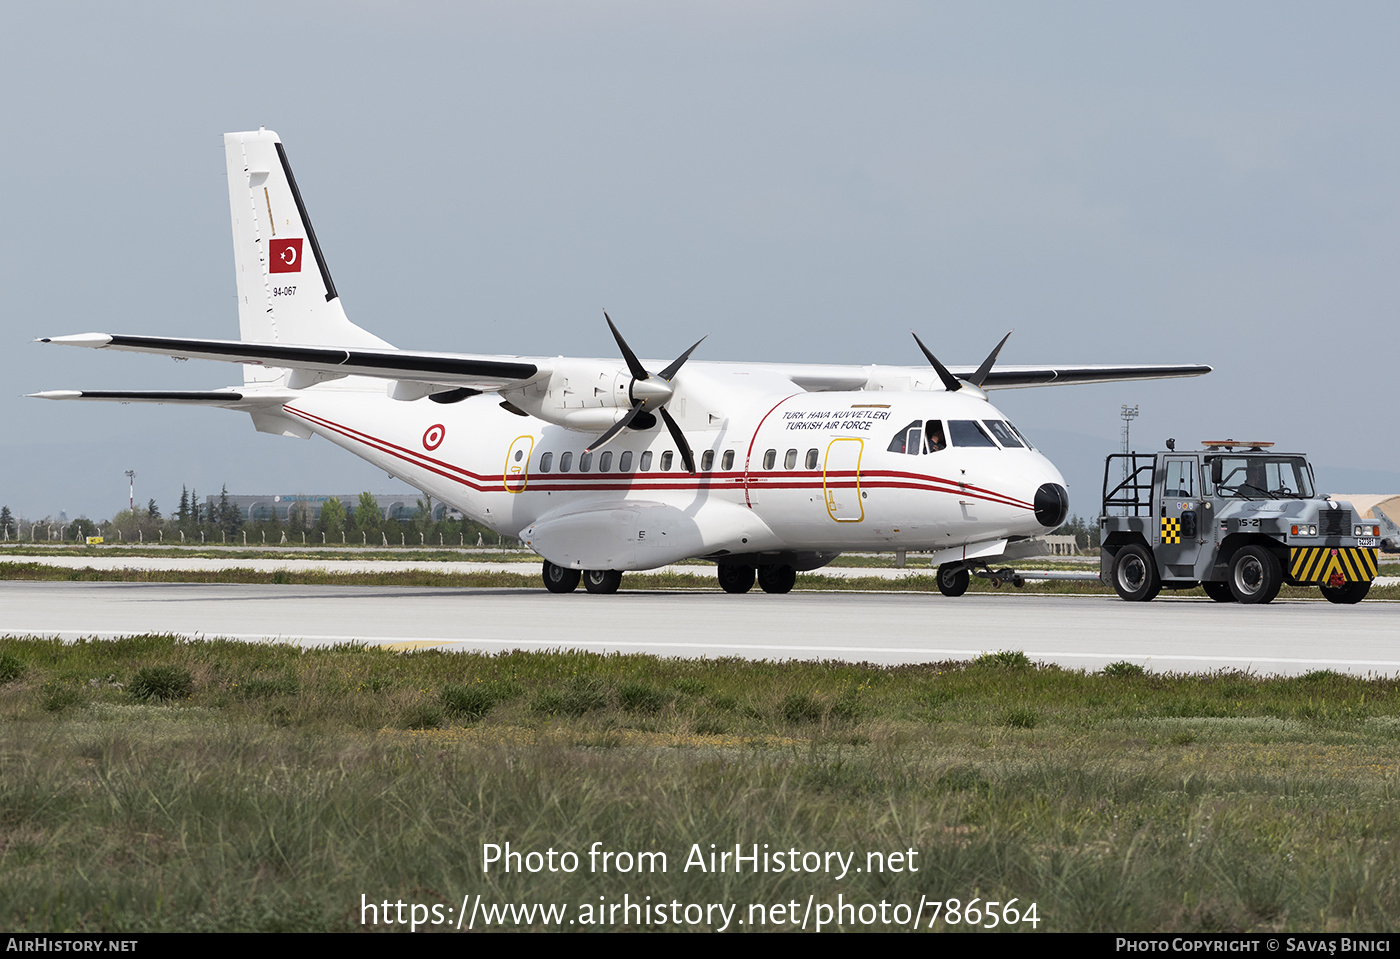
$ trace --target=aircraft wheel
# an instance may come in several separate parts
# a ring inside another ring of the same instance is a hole
[[[943,595],[949,597],[959,597],[967,591],[970,583],[970,572],[958,563],[948,563],[940,566],[936,578],[938,588]]]
[[[609,594],[617,592],[620,586],[622,575],[621,571],[609,570],[585,570],[583,574],[583,580],[586,591],[590,593],[601,594]]]
[[[1247,546],[1240,549],[1231,560],[1229,586],[1237,602],[1248,604],[1262,604],[1271,602],[1277,595],[1282,584],[1282,567],[1277,557],[1271,551],[1259,546]]]
[[[1324,585],[1320,586],[1321,593],[1329,602],[1337,604],[1357,604],[1368,594],[1371,584],[1370,582],[1354,582],[1335,587]]]
[[[789,593],[795,584],[796,572],[793,567],[785,565],[758,566],[757,573],[757,581],[764,592],[775,594]]]
[[[1133,544],[1120,549],[1115,559],[1112,572],[1113,585],[1120,597],[1127,601],[1149,601],[1157,596],[1161,588],[1161,580],[1152,554],[1145,546]]]
[[[543,564],[542,575],[546,588],[553,593],[566,593],[574,591],[578,586],[581,575],[579,570],[562,567],[546,561]]]
[[[756,577],[756,572],[754,567],[736,564],[718,564],[718,580],[723,590],[728,593],[735,594],[747,593],[753,587]]]
[[[1228,582],[1208,581],[1203,581],[1200,585],[1207,595],[1214,601],[1224,603],[1234,602],[1235,598]]]

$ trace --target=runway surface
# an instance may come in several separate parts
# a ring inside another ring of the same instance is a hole
[[[321,645],[353,641],[405,649],[433,646],[485,650],[568,648],[687,657],[739,656],[756,659],[832,659],[893,664],[967,658],[991,650],[1023,650],[1031,659],[1091,670],[1125,659],[1165,673],[1249,669],[1261,674],[1293,674],[1323,668],[1363,675],[1400,675],[1400,603],[1370,603],[1347,607],[1312,601],[1290,601],[1255,607],[1164,597],[1148,604],[1129,604],[1112,597],[969,594],[955,600],[931,594],[798,592],[778,597],[756,592],[739,596],[709,591],[555,595],[539,590],[315,586],[30,582],[0,581],[0,634],[107,638],[141,632]]]

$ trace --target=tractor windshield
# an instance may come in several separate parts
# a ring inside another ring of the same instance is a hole
[[[1210,473],[1217,495],[1250,499],[1311,498],[1315,495],[1310,470],[1305,459],[1299,456],[1222,455],[1208,458]]]

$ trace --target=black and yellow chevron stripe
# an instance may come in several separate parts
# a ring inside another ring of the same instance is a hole
[[[1334,572],[1340,572],[1346,582],[1369,582],[1377,576],[1377,553],[1376,549],[1352,548],[1314,547],[1310,548],[1291,548],[1290,553],[1290,575],[1295,582],[1327,582]]]
[[[1161,524],[1160,541],[1161,545],[1172,545],[1181,543],[1181,527],[1179,518],[1161,517]]]

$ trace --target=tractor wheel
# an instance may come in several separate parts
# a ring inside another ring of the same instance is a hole
[[[1120,597],[1127,601],[1149,601],[1157,596],[1161,588],[1161,582],[1154,558],[1147,548],[1137,543],[1121,548],[1115,558],[1112,571],[1113,586]]]
[[[1259,546],[1247,546],[1240,549],[1231,560],[1229,586],[1237,602],[1248,604],[1263,604],[1271,602],[1277,595],[1282,584],[1282,568],[1278,559],[1271,551]]]
[[[1330,602],[1336,604],[1357,604],[1368,594],[1371,584],[1370,582],[1352,582],[1336,587],[1325,585],[1320,586],[1321,594]]]
[[[1214,601],[1224,603],[1235,602],[1235,598],[1228,582],[1210,581],[1205,581],[1200,584],[1207,595]]]

